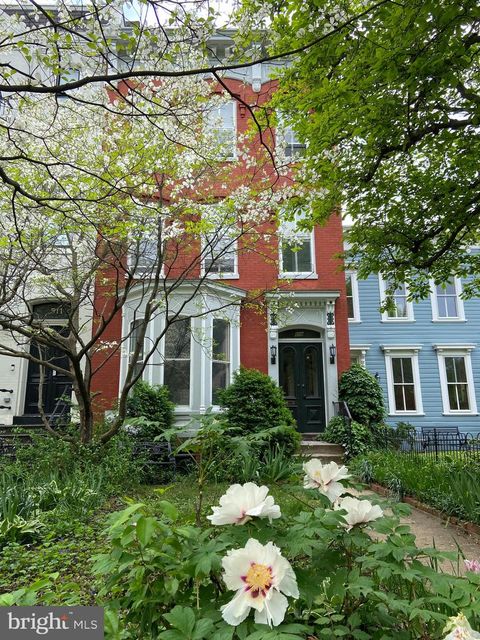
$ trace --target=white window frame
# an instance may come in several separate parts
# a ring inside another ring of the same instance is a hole
[[[406,305],[407,312],[407,316],[403,317],[395,317],[389,316],[387,311],[382,311],[382,322],[397,322],[401,323],[408,322],[415,322],[412,302],[407,300]],[[379,274],[379,282],[380,296],[381,306],[385,303],[386,299],[386,295],[387,283],[381,274]],[[409,291],[408,287],[405,282],[405,289],[406,295],[408,298]]]
[[[358,283],[357,274],[355,271],[346,271],[345,276],[350,278],[352,292],[352,296],[353,310],[354,314],[353,317],[348,317],[348,323],[361,323],[360,309],[359,298]],[[348,315],[348,295],[346,295],[347,301],[347,317]]]
[[[232,383],[232,347],[233,341],[232,326],[232,322],[229,318],[214,317],[212,319],[211,327],[212,351],[210,361],[210,402],[212,406],[218,407],[220,405],[214,404],[213,375],[213,364],[217,362],[223,362],[228,364],[227,387]],[[215,320],[223,320],[228,323],[228,360],[222,361],[213,359],[213,324]]]
[[[219,280],[222,279],[226,280],[235,279],[239,279],[238,262],[238,248],[237,239],[234,240],[231,247],[223,254],[226,255],[232,253],[234,260],[233,272],[228,272],[224,271],[218,272],[206,271],[205,267],[206,249],[206,242],[204,238],[202,242],[202,252],[201,275],[205,276],[209,279]]]
[[[141,278],[147,274],[154,275],[155,271],[151,266],[143,265],[141,264],[142,256],[140,257],[140,261],[137,260],[135,251],[130,250],[128,254],[128,267],[131,271],[137,262],[134,277],[137,278]],[[156,237],[150,241],[148,238],[142,239],[149,243],[150,247],[154,245],[155,255],[156,257],[157,245],[158,241]],[[162,264],[160,274],[160,278],[165,278],[165,265],[163,261]],[[143,255],[149,255],[144,253]]]
[[[283,270],[283,245],[284,241],[280,232],[279,241],[279,264],[280,268],[279,273],[279,278],[284,279],[318,279],[316,268],[315,239],[314,230],[311,231],[295,233],[295,239],[301,241],[310,240],[310,252],[312,271],[297,271],[291,272]],[[290,246],[294,247],[295,243],[291,241]]]
[[[225,156],[224,160],[229,161],[233,161],[237,160],[238,154],[237,115],[237,100],[232,99],[220,104],[212,105],[209,115],[207,117],[207,125],[208,123],[208,119],[219,121],[221,118],[221,108],[227,105],[230,105],[233,111],[233,116],[232,120],[233,124],[232,128],[223,126],[210,127],[214,131],[233,131],[232,139],[233,137],[231,153]],[[225,124],[223,120],[221,124]]]
[[[387,387],[389,410],[389,416],[407,416],[424,415],[420,375],[418,354],[422,347],[418,345],[383,345],[382,349],[384,353],[386,369]],[[409,410],[402,411],[396,409],[395,400],[392,358],[409,358],[412,362],[412,369],[416,409],[415,411]]]
[[[130,321],[129,326],[128,345],[129,347],[127,363],[127,368],[130,364],[130,360],[134,350],[135,346],[133,342],[133,338],[135,334],[135,325],[140,324],[144,321],[144,317],[138,317]],[[135,375],[135,370],[138,365],[143,365],[145,361],[145,338],[142,345],[142,349],[139,355],[142,357],[133,364],[133,370]],[[144,368],[140,377],[139,380],[142,380],[145,372],[145,368]]]
[[[307,146],[307,144],[302,142],[298,139],[298,135],[292,126],[286,124],[284,118],[280,112],[277,112],[277,124],[275,138],[276,147],[281,147],[286,158],[293,162],[298,158],[303,156]],[[288,149],[291,153],[286,153]]]
[[[443,415],[478,415],[475,389],[471,358],[471,352],[475,349],[476,345],[470,344],[446,345],[447,344],[436,344],[432,346],[437,352],[438,363],[443,409]],[[445,361],[445,357],[463,357],[465,362],[465,366],[467,381],[467,388],[470,410],[452,410],[450,407]]]
[[[193,347],[193,326],[192,317],[188,316],[179,316],[179,320],[190,319],[190,356],[189,360],[190,364],[189,375],[189,400],[188,405],[180,404],[175,405],[176,412],[192,408],[193,378],[194,350]],[[177,360],[183,360],[185,359],[173,358],[166,358],[166,342],[168,327],[161,341],[161,349],[163,365],[161,368],[161,381],[162,385],[165,385],[165,368],[164,366],[166,361]]]
[[[438,313],[438,306],[437,287],[433,281],[431,281],[431,295],[430,293],[432,312],[432,322],[464,322],[465,320],[464,305],[461,297],[462,289],[461,281],[458,277],[454,277],[452,280],[455,287],[457,310],[457,316],[447,317],[440,317]]]

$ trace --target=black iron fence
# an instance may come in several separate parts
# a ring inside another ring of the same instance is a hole
[[[429,458],[438,461],[443,459],[470,462],[480,464],[480,435],[460,432],[456,429],[431,428],[418,431],[413,429],[410,431],[396,430],[381,432],[375,438],[375,449],[394,451],[415,458]]]

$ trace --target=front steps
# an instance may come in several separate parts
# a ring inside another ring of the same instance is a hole
[[[304,433],[300,449],[301,455],[310,458],[315,458],[320,460],[324,464],[328,463],[333,461],[340,465],[343,464],[344,458],[344,450],[341,445],[329,443],[319,440],[314,440],[321,434]]]

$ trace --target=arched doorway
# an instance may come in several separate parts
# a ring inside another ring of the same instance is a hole
[[[312,329],[297,328],[284,330],[279,333],[279,383],[284,393],[287,403],[295,418],[300,431],[306,433],[316,433],[325,430],[325,403],[323,355],[323,345],[320,332]]]

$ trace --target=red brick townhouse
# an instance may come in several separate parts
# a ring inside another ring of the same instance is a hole
[[[279,242],[277,236],[258,236],[263,250],[243,252],[238,245],[232,246],[212,268],[199,288],[198,279],[202,274],[202,263],[171,293],[168,309],[156,315],[147,330],[146,341],[153,339],[165,325],[165,315],[176,308],[184,318],[170,327],[143,372],[143,379],[153,384],[167,384],[175,403],[178,422],[183,423],[214,405],[216,390],[229,384],[235,371],[241,366],[257,369],[270,375],[282,388],[302,432],[320,432],[333,413],[333,404],[337,399],[338,377],[350,364],[345,278],[339,259],[335,257],[342,249],[342,228],[340,216],[333,214],[325,226],[300,234],[294,249]],[[247,131],[249,120],[248,106],[267,99],[274,87],[269,78],[269,70],[260,64],[242,75],[234,74],[224,80],[233,98],[220,109],[223,129],[235,140]],[[126,349],[113,355],[96,376],[95,389],[105,408],[114,406],[120,384],[125,375],[130,350]],[[135,319],[142,315],[141,286],[137,297],[133,292],[121,315],[110,327],[106,339],[115,340],[134,332]],[[292,131],[285,130],[281,139],[288,157],[302,150]],[[264,291],[266,303],[260,311],[248,302],[257,291]],[[197,249],[185,242],[183,251],[189,255]],[[237,182],[242,179],[242,166],[236,165]],[[167,279],[175,276],[175,266],[171,265]],[[209,348],[196,337],[200,334],[205,337]],[[225,187],[218,184],[219,197]],[[97,288],[98,297],[102,296],[101,286]]]

